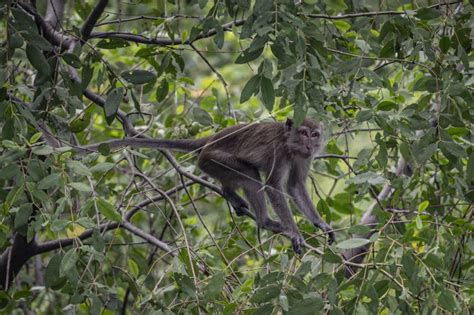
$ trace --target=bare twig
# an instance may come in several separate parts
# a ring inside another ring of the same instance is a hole
[[[388,15],[404,15],[415,14],[418,10],[402,11],[386,10],[388,11],[365,12],[355,13],[343,14],[335,16],[332,16],[324,14],[309,14],[306,16],[313,18],[317,18],[333,20],[347,19],[361,17],[374,17]],[[440,3],[426,7],[427,8],[438,8],[442,6],[447,6],[455,4],[462,3],[462,1],[453,1],[451,2],[446,2]]]
[[[158,239],[152,235],[140,229],[128,221],[125,221],[120,224],[121,228],[122,227],[145,240],[151,244],[154,245],[164,251],[168,253],[169,255],[174,256],[176,255],[170,247],[165,243]]]

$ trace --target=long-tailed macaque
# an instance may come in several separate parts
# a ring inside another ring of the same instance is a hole
[[[129,138],[107,142],[112,149],[127,146],[138,148],[170,149],[187,152],[195,151],[199,154],[198,165],[203,171],[222,183],[223,196],[231,203],[237,215],[252,215],[249,208],[254,210],[258,227],[278,233],[283,233],[290,237],[294,251],[300,253],[304,240],[298,229],[284,195],[284,185],[298,208],[315,226],[320,228],[328,234],[331,242],[335,240],[335,235],[331,227],[323,220],[315,209],[306,188],[306,180],[312,158],[323,146],[322,134],[323,130],[321,124],[308,118],[298,127],[294,126],[293,121],[289,119],[284,123],[272,122],[238,125],[227,128],[212,136],[195,140],[188,139],[176,140]],[[266,193],[280,221],[273,220],[269,216],[266,208],[265,193]],[[242,187],[250,205],[235,191]],[[97,145],[92,145],[84,148],[93,151],[97,150]],[[260,175],[264,175],[263,182]]]

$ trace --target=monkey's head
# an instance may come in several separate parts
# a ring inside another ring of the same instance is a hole
[[[287,119],[285,126],[285,131],[287,135],[287,147],[291,153],[306,159],[311,157],[315,154],[322,148],[323,144],[323,136],[322,138],[323,128],[320,123],[308,118],[306,118],[302,124],[298,127],[296,127],[291,119]]]

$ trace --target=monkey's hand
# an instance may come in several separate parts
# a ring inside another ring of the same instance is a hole
[[[336,238],[335,234],[331,226],[324,222],[321,222],[314,225],[324,231],[328,236],[329,238],[329,244],[331,244],[335,242]]]

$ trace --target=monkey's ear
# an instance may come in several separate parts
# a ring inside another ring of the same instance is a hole
[[[290,131],[293,125],[293,120],[289,118],[287,118],[287,120],[285,124],[285,129],[286,131]]]

